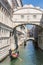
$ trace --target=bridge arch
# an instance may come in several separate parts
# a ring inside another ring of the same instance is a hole
[[[23,24],[20,24],[14,27],[13,30],[14,32],[14,29],[20,26],[26,25],[24,26],[28,25],[32,25],[37,27],[40,28],[41,32],[43,29],[43,27],[40,26],[36,24],[25,23],[21,23]]]

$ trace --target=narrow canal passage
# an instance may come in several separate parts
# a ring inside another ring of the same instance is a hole
[[[9,55],[0,65],[43,65],[43,52],[38,49],[35,49],[32,41],[28,41],[26,47],[24,49],[24,46],[21,46],[19,49],[20,55],[18,59],[15,59],[11,61],[10,60]]]

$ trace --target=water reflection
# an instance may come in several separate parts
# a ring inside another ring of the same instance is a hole
[[[9,56],[7,59],[7,60],[6,60],[2,63],[0,65],[3,65],[4,62],[4,65],[43,65],[43,52],[38,49],[35,49],[32,41],[28,41],[25,48],[23,47],[25,46],[21,46],[19,49],[20,55],[18,59],[10,61],[7,61],[9,60]],[[21,62],[21,60],[22,60],[22,61]]]

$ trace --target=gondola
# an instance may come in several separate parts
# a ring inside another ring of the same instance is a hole
[[[19,51],[14,52],[14,49],[13,52],[10,48],[9,53],[10,59],[15,59],[19,57]]]

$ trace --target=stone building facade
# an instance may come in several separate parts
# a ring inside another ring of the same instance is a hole
[[[11,6],[7,0],[0,0],[0,60],[1,60],[8,55],[9,51],[8,51],[10,46],[10,42],[8,40],[10,36],[10,32],[12,32],[14,27],[20,25],[20,24],[34,24],[34,25],[37,25],[43,27],[42,23],[43,23],[43,15],[42,14],[43,14],[43,10],[38,7],[35,7],[31,5],[24,5],[24,6],[22,5],[22,1],[21,0],[16,0],[16,1],[18,4],[14,6],[14,5]],[[38,40],[40,39],[41,42],[40,43],[39,46],[41,48],[43,49],[43,46],[42,45],[43,45],[43,29],[41,28],[42,29],[42,32],[41,31],[38,37],[40,36],[40,38],[38,38]],[[15,8],[16,6],[17,8]],[[14,1],[14,0],[11,0]],[[7,6],[6,3],[7,3]],[[39,41],[38,41],[39,44]],[[12,15],[12,14],[14,14]],[[13,3],[13,2],[12,2]],[[19,7],[18,6],[19,6]],[[22,6],[23,6],[23,7]],[[15,8],[15,9],[14,9]],[[42,43],[41,43],[42,42]]]
[[[15,25],[14,22],[11,21],[11,17],[12,17],[13,10],[9,3],[8,4],[8,0],[0,0],[0,61],[4,58],[9,54],[10,42],[9,40],[10,36],[10,32],[12,32]],[[16,5],[15,4],[15,6],[16,6]],[[12,41],[13,41],[13,40],[12,39]]]

